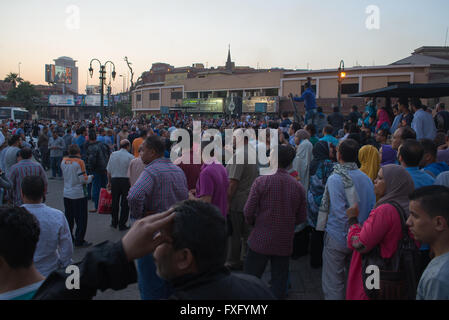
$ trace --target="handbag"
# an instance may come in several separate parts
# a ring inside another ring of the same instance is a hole
[[[103,188],[102,187],[100,191],[99,202],[98,213],[101,214],[112,214],[112,194],[107,189]]]
[[[391,258],[386,259],[381,256],[380,246],[378,245],[369,252],[362,255],[362,276],[364,291],[371,300],[415,300],[417,287],[419,278],[419,251],[413,239],[409,236],[408,229],[405,222],[405,213],[401,206],[395,202],[388,202],[393,205],[400,216],[403,237],[399,240],[397,250]],[[379,289],[367,288],[367,280],[370,275],[366,271],[369,266],[377,266],[379,269]]]

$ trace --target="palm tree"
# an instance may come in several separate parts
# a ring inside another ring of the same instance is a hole
[[[17,73],[13,73],[11,72],[5,77],[4,81],[8,83],[12,83],[14,88],[16,87],[17,83],[22,83],[23,81],[23,80]]]

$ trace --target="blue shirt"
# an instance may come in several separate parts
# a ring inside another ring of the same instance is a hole
[[[343,248],[347,248],[347,242],[346,240],[349,227],[346,211],[349,207],[349,204],[346,197],[343,181],[340,175],[332,174],[329,178],[327,183],[330,199],[330,211],[326,228],[326,232]],[[370,178],[360,170],[353,170],[348,172],[352,179],[359,198],[359,213],[358,220],[361,225],[368,217],[376,202],[376,197],[374,193],[374,186]]]
[[[333,136],[331,135],[325,135],[324,137],[320,139],[320,141],[324,141],[330,143],[332,143],[335,147],[338,146],[339,142],[339,140]]]
[[[75,138],[75,142],[79,147],[81,152],[81,156],[84,157],[85,157],[86,153],[85,146],[85,142],[86,140],[84,136],[82,135],[78,136],[80,137]]]
[[[303,102],[304,100],[305,107],[307,111],[313,109],[317,108],[316,102],[316,98],[315,93],[311,88],[309,88],[305,90],[301,97],[294,97],[293,100],[299,102]]]
[[[438,162],[440,163],[435,162],[423,168],[424,171],[428,171],[431,172],[434,178],[438,177],[441,173],[448,171],[449,171],[449,166],[444,162]]]
[[[436,128],[435,123],[431,114],[421,109],[415,112],[413,120],[411,125],[412,129],[416,131],[417,140],[426,139],[434,140],[436,136],[437,132]]]
[[[429,264],[425,270],[420,280],[417,290],[417,300],[449,300],[449,252],[433,259]]]
[[[415,189],[416,189],[427,186],[433,185],[435,181],[435,179],[428,174],[422,171],[417,167],[409,167],[405,169],[408,171],[411,176],[413,180],[415,185]]]
[[[390,129],[390,133],[393,134],[394,134],[396,130],[397,130],[402,119],[402,114],[398,114],[395,118],[392,125]]]

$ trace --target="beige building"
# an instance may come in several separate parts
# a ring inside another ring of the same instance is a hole
[[[337,105],[338,85],[338,69],[292,71],[275,69],[269,70],[256,70],[246,67],[243,71],[230,62],[230,54],[228,54],[228,61],[225,67],[217,69],[209,69],[189,75],[190,69],[183,73],[173,71],[166,74],[164,82],[156,82],[148,83],[138,86],[132,93],[132,109],[136,114],[145,113],[160,113],[164,106],[171,110],[179,110],[183,104],[183,99],[226,98],[232,96],[242,97],[244,100],[253,97],[278,97],[277,112],[288,111],[293,111],[293,107],[287,96],[291,93],[295,95],[301,95],[308,77],[312,78],[312,84],[316,94],[318,105],[323,107],[327,113],[333,105]],[[400,83],[408,83],[413,84],[422,83],[449,82],[449,48],[439,47],[423,47],[418,49],[409,57],[398,61],[390,65],[367,67],[358,67],[346,68],[346,77],[342,83],[342,100],[343,112],[347,112],[353,104],[362,105],[364,99],[347,97],[351,94],[377,89]],[[301,103],[298,107],[303,111]]]

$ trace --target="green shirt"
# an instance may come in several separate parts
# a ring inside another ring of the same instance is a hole
[[[314,145],[320,140],[315,136],[314,136],[309,139],[309,140],[312,144],[313,145]]]

